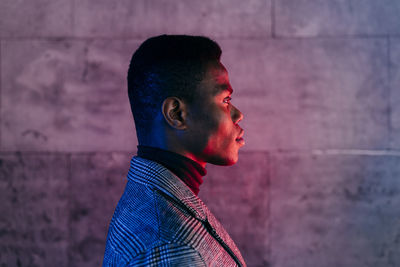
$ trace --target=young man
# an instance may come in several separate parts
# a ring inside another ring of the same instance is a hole
[[[202,179],[206,173],[205,164],[209,163],[219,165],[231,165],[237,162],[239,148],[244,145],[243,131],[238,124],[244,116],[230,101],[232,90],[225,67],[220,62],[221,50],[217,43],[205,37],[180,35],[163,35],[147,39],[133,55],[128,73],[128,94],[135,122],[138,141],[138,155],[132,158],[126,188],[117,206],[109,227],[103,266],[245,266],[244,260],[236,246],[222,226],[197,196]]]

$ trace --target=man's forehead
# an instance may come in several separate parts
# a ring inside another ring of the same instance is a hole
[[[214,86],[213,87],[214,94],[219,94],[225,91],[227,91],[232,94],[233,90],[230,84],[227,70],[225,68],[222,64],[218,64],[220,65],[210,67],[208,70],[208,75],[206,75],[206,80],[211,81]]]

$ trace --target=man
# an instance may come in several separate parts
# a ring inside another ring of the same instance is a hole
[[[244,260],[236,246],[222,226],[197,196],[202,179],[206,173],[205,164],[209,163],[217,165],[231,165],[237,163],[239,147],[244,146],[243,131],[238,124],[244,116],[230,101],[232,90],[225,67],[220,62],[221,50],[217,43],[205,37],[180,35],[163,35],[147,39],[132,56],[128,74],[128,94],[135,122],[138,141],[138,155],[132,158],[126,188],[117,206],[109,227],[103,266],[245,266]]]

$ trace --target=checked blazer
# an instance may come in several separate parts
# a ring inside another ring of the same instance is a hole
[[[116,208],[109,226],[103,263],[103,267],[114,266],[246,266],[244,261],[238,249],[223,227],[199,198],[176,176],[162,165],[150,160],[134,156],[131,161],[131,165],[125,190]]]

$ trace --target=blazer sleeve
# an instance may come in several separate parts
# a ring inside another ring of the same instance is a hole
[[[129,262],[128,266],[193,266],[198,267],[203,266],[207,266],[205,262],[197,250],[185,244],[167,243],[153,248],[138,255]]]

